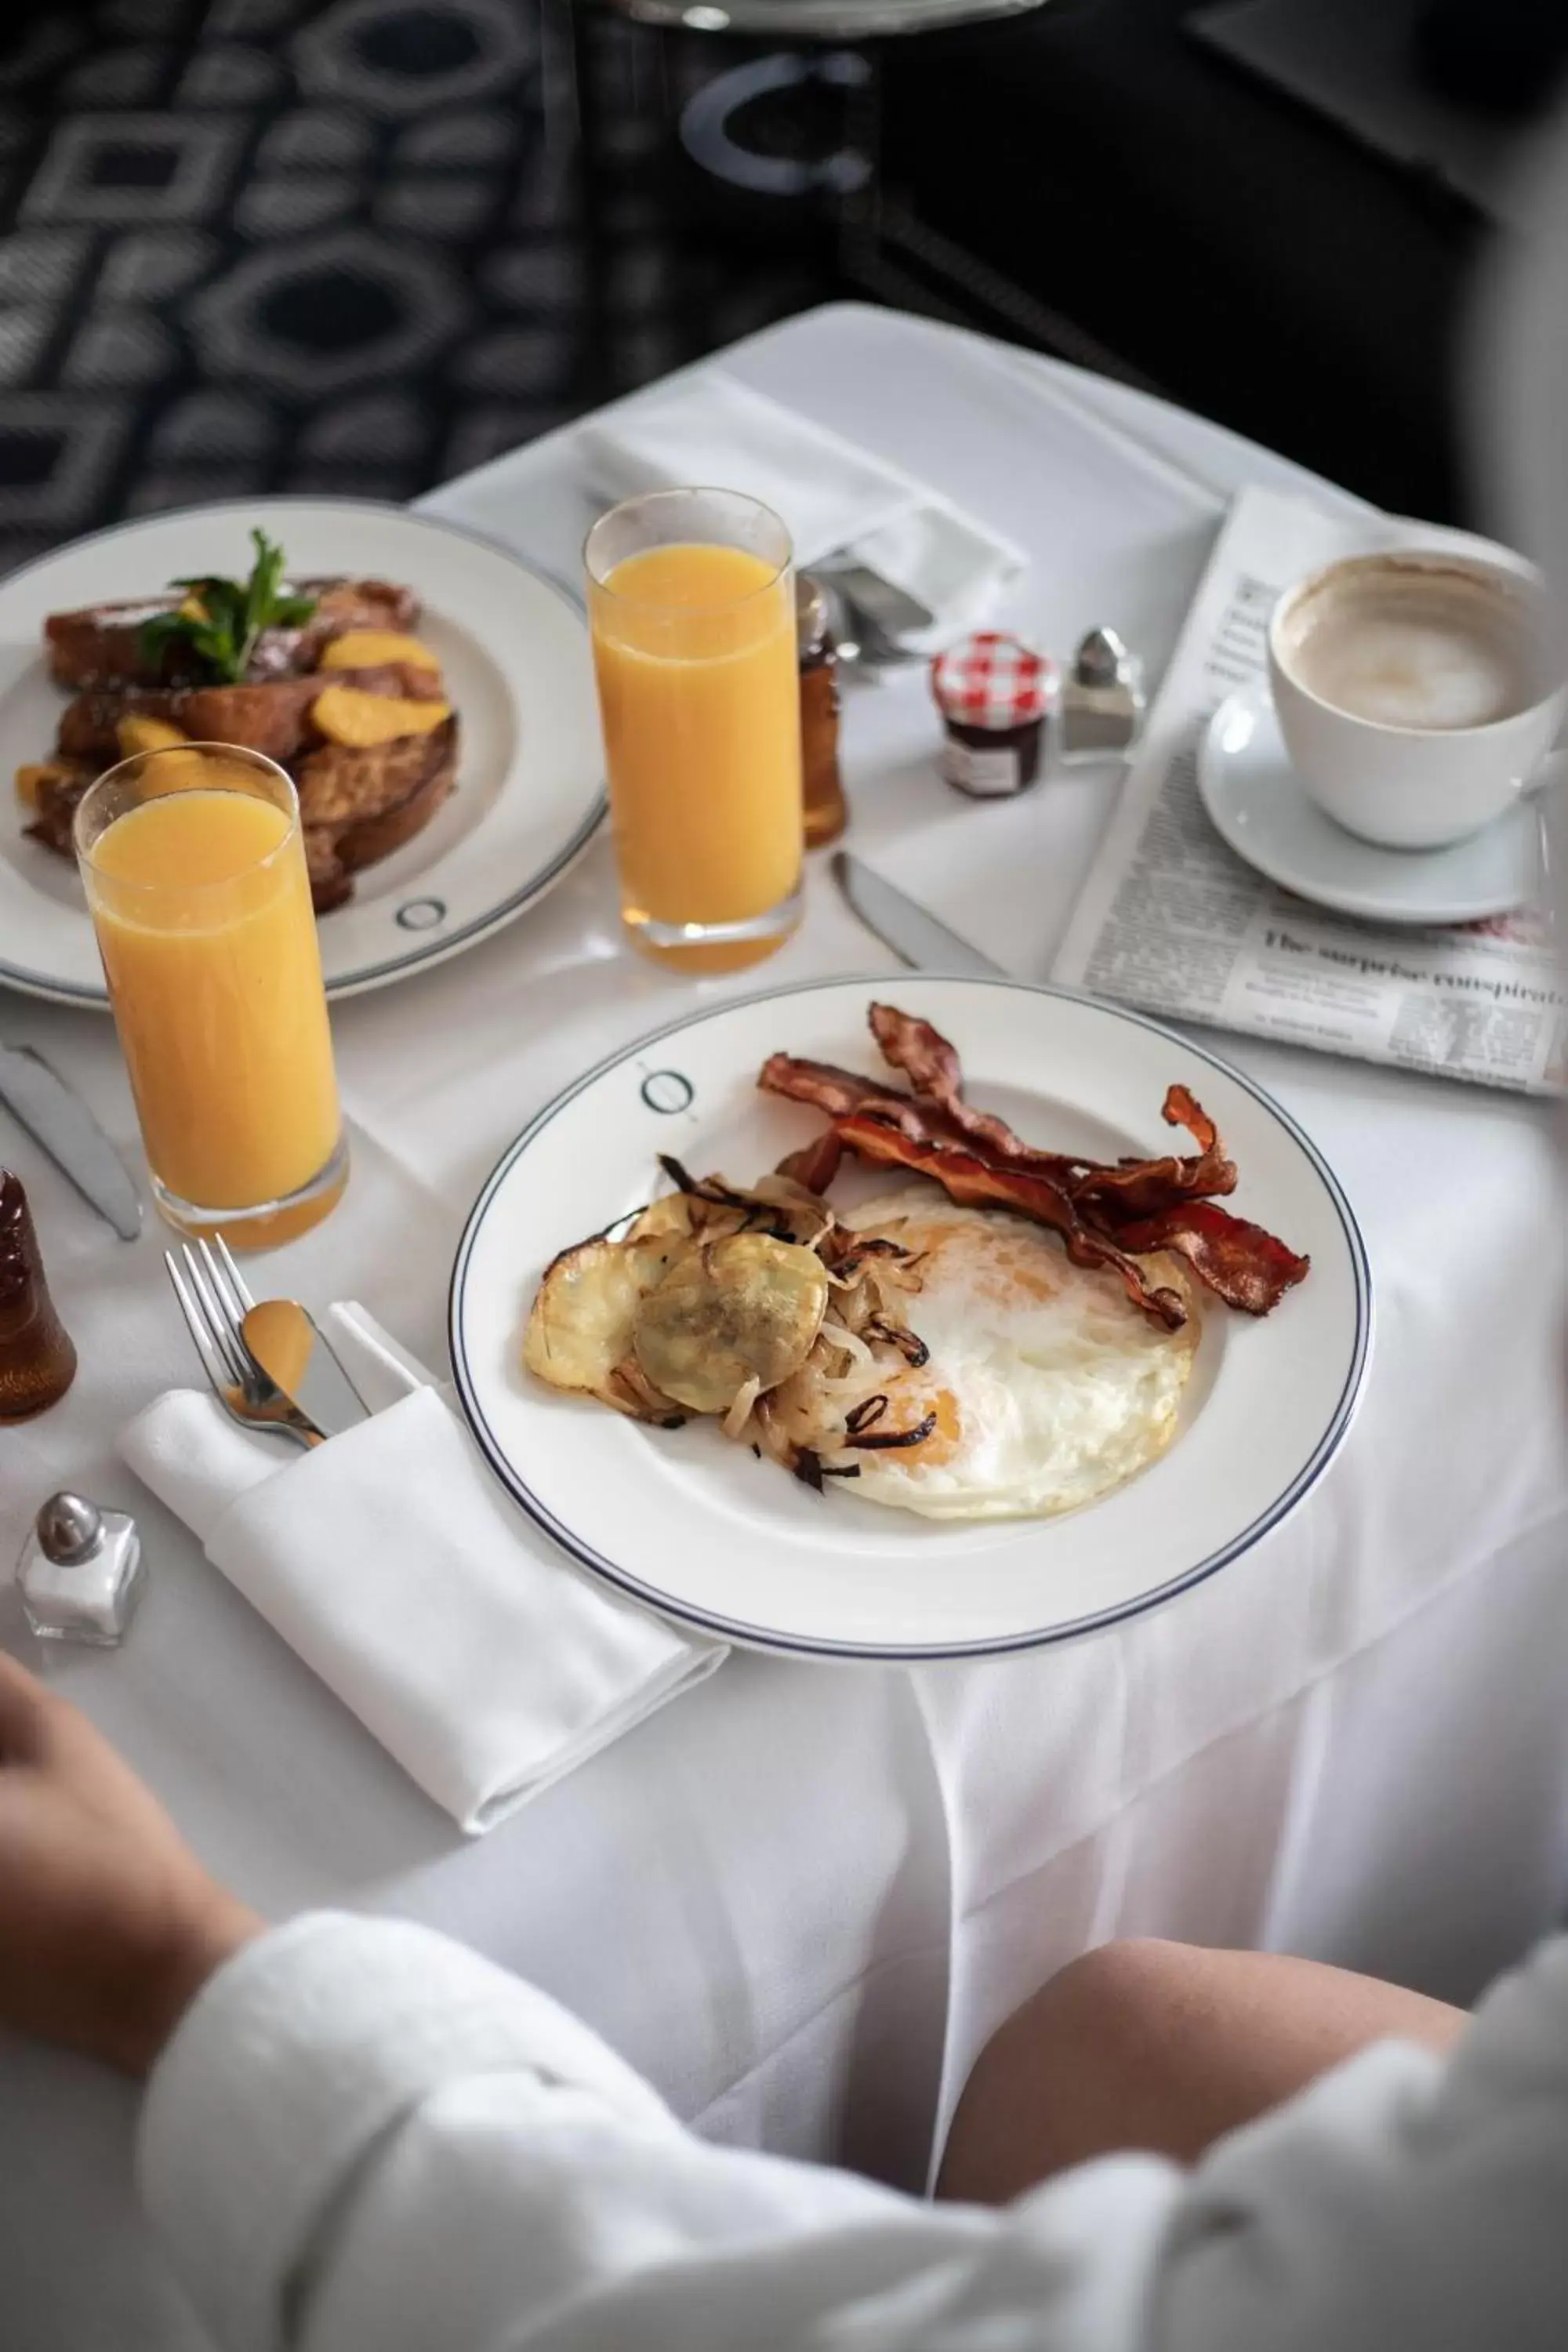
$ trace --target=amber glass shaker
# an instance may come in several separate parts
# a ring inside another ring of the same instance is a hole
[[[0,1420],[28,1416],[56,1402],[70,1386],[77,1368],[76,1352],[49,1297],[26,1195],[18,1178],[0,1168]]]
[[[837,650],[829,628],[826,601],[818,583],[803,572],[796,581],[800,673],[805,835],[807,847],[819,847],[839,837],[848,819],[838,765],[839,697]]]

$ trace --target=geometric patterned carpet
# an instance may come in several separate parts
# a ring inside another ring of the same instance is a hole
[[[0,0],[0,571],[99,523],[152,509],[258,490],[331,490],[401,499],[562,421],[585,404],[582,259],[573,212],[572,102],[568,72],[531,0]],[[636,173],[647,128],[629,103],[617,130],[626,166],[610,300],[609,384],[625,389],[827,290],[789,261],[705,257],[673,230],[656,189]],[[610,24],[602,36],[613,49],[651,37]]]

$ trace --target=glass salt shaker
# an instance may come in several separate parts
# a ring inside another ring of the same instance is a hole
[[[122,1640],[140,1594],[142,1579],[142,1546],[135,1520],[127,1513],[103,1510],[84,1497],[63,1492],[52,1496],[41,1507],[17,1564],[16,1579],[27,1623],[37,1638],[113,1647]]]

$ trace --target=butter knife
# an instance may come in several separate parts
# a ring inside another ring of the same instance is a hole
[[[831,861],[836,880],[852,909],[885,944],[914,969],[957,974],[1005,976],[1004,968],[987,957],[848,851],[836,851]]]
[[[135,1185],[104,1130],[84,1103],[46,1061],[29,1047],[0,1045],[0,1100],[87,1201],[123,1240],[135,1241],[141,1231],[143,1211]]]
[[[304,1307],[290,1300],[272,1299],[247,1306],[240,1326],[243,1340],[263,1370],[323,1438],[334,1436],[369,1417],[368,1410],[318,1326]],[[237,1286],[247,1299],[249,1296],[236,1276]]]

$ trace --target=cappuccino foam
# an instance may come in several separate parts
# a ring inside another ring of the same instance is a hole
[[[1350,567],[1321,582],[1291,615],[1283,651],[1298,681],[1321,700],[1351,715],[1397,729],[1442,730],[1480,727],[1522,711],[1539,698],[1527,623],[1505,593],[1466,573],[1388,563]]]

